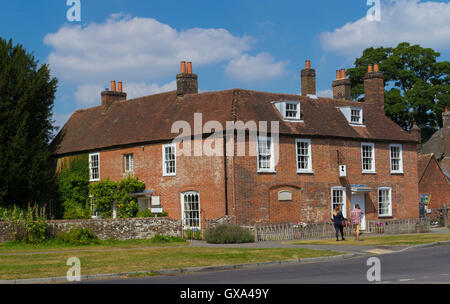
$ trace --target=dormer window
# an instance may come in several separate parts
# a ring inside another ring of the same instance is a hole
[[[339,108],[346,118],[351,125],[362,125],[363,123],[363,112],[362,108],[350,107],[339,107]]]
[[[279,102],[274,102],[276,107],[279,111],[283,117],[284,120],[289,121],[301,121],[300,102],[298,101],[283,101]]]

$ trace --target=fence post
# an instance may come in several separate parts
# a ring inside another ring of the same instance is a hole
[[[255,222],[254,227],[254,232],[255,242],[258,242],[258,234],[257,229],[257,225]]]
[[[444,205],[442,209],[442,223],[443,227],[448,227],[448,212],[447,205]]]

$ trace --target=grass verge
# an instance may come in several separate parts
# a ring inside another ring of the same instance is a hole
[[[388,236],[370,237],[366,237],[362,236],[359,242],[355,241],[353,237],[348,237],[345,241],[341,241],[337,242],[333,239],[334,240],[316,240],[300,241],[288,242],[289,244],[302,245],[342,245],[371,246],[400,246],[417,245],[450,240],[450,234],[409,234],[405,235],[394,235]]]
[[[337,255],[342,253],[325,250],[313,250],[300,248],[268,249],[228,248],[211,248],[174,247],[170,248],[137,249],[113,251],[94,251],[62,252],[34,255],[8,255],[0,257],[0,280],[6,280],[53,277],[65,276],[70,267],[65,264],[70,257],[78,257],[81,262],[81,275],[105,274],[145,271],[149,272],[168,269],[179,269],[191,267],[215,266],[288,260],[303,258],[323,257]]]

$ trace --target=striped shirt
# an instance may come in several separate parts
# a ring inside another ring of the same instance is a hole
[[[361,209],[354,209],[351,213],[351,221],[353,225],[357,224],[361,224],[361,220],[362,216],[363,213]]]

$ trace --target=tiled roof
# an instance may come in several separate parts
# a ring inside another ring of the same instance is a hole
[[[280,134],[329,137],[340,137],[367,140],[395,141],[404,142],[416,142],[415,137],[403,130],[379,111],[377,105],[352,101],[344,101],[325,98],[316,99],[297,95],[270,93],[236,89],[187,95],[182,98],[177,98],[176,92],[168,92],[115,103],[106,112],[104,106],[99,106],[75,112],[57,136],[52,144],[53,155],[61,155],[98,150],[106,148],[168,140],[175,138],[179,134],[171,133],[173,123],[180,120],[187,121],[194,130],[194,113],[202,113],[203,123],[214,120],[219,122],[225,127],[227,121],[240,120],[246,122],[252,120],[257,121],[280,121]],[[284,100],[301,100],[301,118],[304,122],[285,122],[272,102]],[[348,122],[337,106],[357,106],[363,108],[365,127],[358,127],[350,126]]]

